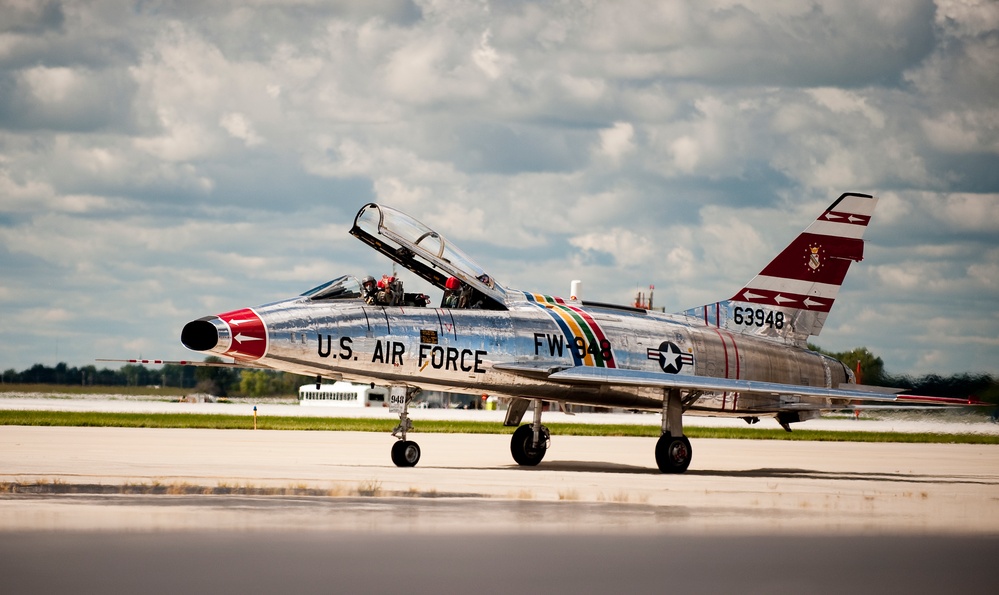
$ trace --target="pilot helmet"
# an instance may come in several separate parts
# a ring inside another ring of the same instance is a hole
[[[366,287],[370,284],[374,285],[376,281],[375,281],[374,277],[369,275],[364,278],[361,285]]]
[[[460,282],[457,277],[452,276],[448,278],[445,285],[446,289],[451,290],[457,290],[460,286]]]

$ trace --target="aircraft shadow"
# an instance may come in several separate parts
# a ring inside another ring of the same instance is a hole
[[[725,470],[691,469],[685,472],[684,476],[730,478],[788,479],[802,479],[848,481],[882,481],[904,483],[949,484],[999,485],[999,481],[992,477],[962,476],[940,476],[916,474],[873,472],[822,471],[810,469],[786,468],[757,468],[759,469]],[[665,475],[656,468],[614,463],[586,461],[553,461],[543,462],[536,467],[521,467],[517,465],[508,465],[505,469],[517,469],[527,472],[562,471],[568,472],[646,475]]]
[[[586,461],[554,461],[541,463],[536,467],[514,465],[505,466],[509,469],[519,469],[527,471],[559,471],[627,474],[640,474],[661,475],[660,471],[655,468],[613,463]]]

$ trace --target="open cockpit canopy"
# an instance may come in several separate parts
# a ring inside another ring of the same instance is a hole
[[[474,261],[440,234],[407,214],[387,206],[369,203],[359,210],[350,233],[433,285],[444,290],[449,277],[454,277],[483,296],[482,308],[491,309],[505,309],[506,291]]]

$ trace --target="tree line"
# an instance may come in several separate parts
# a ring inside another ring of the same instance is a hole
[[[829,352],[809,343],[809,349],[828,355],[840,361],[856,374],[857,383],[878,386],[901,388],[911,393],[927,396],[958,398],[967,398],[972,397],[989,402],[999,403],[999,378],[983,373],[976,374],[965,373],[948,376],[929,374],[919,377],[907,375],[893,375],[886,371],[883,360],[864,347],[842,352]]]
[[[268,370],[187,366],[167,364],[158,369],[134,364],[127,364],[116,370],[92,366],[71,367],[63,362],[53,367],[38,364],[19,372],[11,368],[0,374],[0,382],[7,384],[41,384],[91,386],[163,386],[183,388],[220,396],[257,397],[281,395],[297,395],[299,385],[310,383],[313,379],[293,374]],[[973,397],[986,401],[999,403],[999,378],[984,373],[976,374],[965,373],[948,376],[933,374],[917,377],[890,374],[885,370],[883,360],[864,347],[842,352],[829,352],[810,344],[808,348],[838,359],[857,374],[857,381],[862,384],[897,387],[920,395],[959,398]],[[208,357],[205,362],[221,362],[220,358]]]
[[[145,387],[152,386],[175,387],[218,396],[255,397],[297,394],[299,386],[311,380],[304,377],[276,371],[215,367],[203,367],[169,364],[156,368],[127,363],[118,369],[101,368],[91,365],[80,367],[70,367],[65,362],[52,366],[37,364],[22,371],[8,369],[0,374],[0,384],[31,384],[124,387]],[[218,357],[207,357],[205,362],[222,362]]]

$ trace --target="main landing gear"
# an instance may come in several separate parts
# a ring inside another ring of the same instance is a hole
[[[683,403],[682,403],[679,389],[667,389],[664,398],[662,413],[662,434],[657,443],[655,451],[655,455],[658,468],[664,473],[682,473],[686,471],[692,458],[692,450],[689,439],[683,435],[682,420]]]
[[[391,434],[399,439],[393,445],[391,451],[391,458],[394,464],[400,467],[413,467],[419,462],[421,454],[420,448],[416,442],[407,440],[407,432],[412,429],[412,423],[408,416],[408,405],[420,389],[394,385],[390,387],[390,412],[399,414],[400,422],[393,430]]]
[[[533,423],[522,425],[515,430],[511,440],[511,453],[515,461],[522,466],[537,466],[544,457],[550,442],[550,432],[545,426],[541,425],[542,401],[538,399],[533,399],[534,415]]]
[[[658,468],[664,473],[684,473],[689,466],[692,456],[692,449],[689,439],[683,435],[682,418],[684,404],[679,389],[666,389],[663,400],[661,434],[656,446],[655,455]],[[550,433],[547,427],[541,425],[542,403],[541,399],[533,399],[534,418],[533,423],[521,425],[514,432],[511,441],[511,453],[515,461],[522,466],[537,466],[544,457],[550,442]],[[508,412],[507,425],[517,425],[528,407],[526,398],[512,402]],[[691,394],[686,401],[689,406],[700,394]]]

